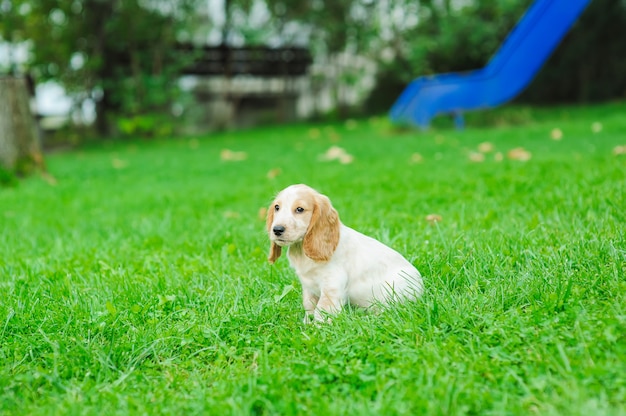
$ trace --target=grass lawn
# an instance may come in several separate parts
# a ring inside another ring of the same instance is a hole
[[[113,142],[47,156],[56,186],[36,177],[0,191],[0,413],[21,415],[232,414],[388,415],[453,414],[626,415],[626,154],[614,154],[617,146],[626,145],[626,103],[581,108],[507,109],[471,116],[464,132],[441,125],[428,132],[393,129],[384,118],[335,124],[297,125],[150,142]],[[392,246],[414,263],[424,276],[426,294],[421,300],[375,315],[349,309],[328,325],[304,326],[299,283],[283,257],[272,267],[266,261],[268,245],[261,212],[279,189],[302,181],[329,195],[345,223]],[[339,146],[354,157],[350,164],[319,159],[332,146]]]

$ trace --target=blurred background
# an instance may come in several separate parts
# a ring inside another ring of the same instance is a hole
[[[385,113],[409,81],[420,75],[475,69],[484,66],[532,1],[526,0],[43,0],[0,0],[0,79],[24,78],[38,130],[48,145],[105,137],[149,137],[204,133],[217,130],[307,119],[336,119]],[[533,104],[585,103],[626,98],[626,0],[594,0],[529,87],[516,101]],[[0,105],[8,100],[8,93],[0,95]]]

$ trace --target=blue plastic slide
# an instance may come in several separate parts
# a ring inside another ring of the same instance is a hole
[[[399,123],[414,124],[426,129],[434,115],[445,113],[457,115],[457,126],[462,124],[462,113],[466,111],[494,107],[512,99],[526,87],[591,0],[536,0],[508,36],[500,48],[484,68],[463,73],[454,73],[420,77],[411,82],[392,106],[390,113],[391,120]]]

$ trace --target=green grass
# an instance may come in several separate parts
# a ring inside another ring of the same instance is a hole
[[[394,129],[383,119],[361,120],[345,124],[288,126],[156,142],[115,142],[48,156],[47,163],[58,185],[34,177],[0,191],[0,413],[21,415],[76,414],[104,415],[127,414],[295,414],[332,415],[455,414],[626,415],[626,155],[613,155],[614,147],[626,144],[626,105],[618,103],[596,107],[504,110],[472,116],[479,126],[461,131],[440,127],[427,133]],[[425,275],[426,294],[421,300],[373,316],[350,309],[326,326],[304,326],[298,281],[283,257],[272,267],[266,261],[268,245],[259,212],[283,186],[303,181],[330,196],[345,223],[398,249]],[[340,145],[356,158],[350,165],[317,160],[332,145]],[[483,162],[471,162],[467,156],[485,141],[496,147]],[[532,152],[527,162],[507,159],[506,152],[518,146]],[[246,161],[220,161],[222,149],[248,152]],[[562,130],[562,141],[549,138],[554,127]],[[439,214],[443,220],[432,225],[424,217]],[[412,153],[423,156],[421,163],[411,163]],[[601,123],[601,131],[592,133],[592,123]],[[267,173],[279,167],[280,175],[270,178]],[[503,161],[494,160],[494,152],[503,152]]]

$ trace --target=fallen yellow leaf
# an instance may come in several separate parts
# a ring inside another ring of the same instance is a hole
[[[349,164],[353,162],[354,158],[353,156],[348,154],[344,154],[339,157],[339,162],[342,164]]]
[[[242,161],[246,159],[247,159],[247,153],[242,151],[233,151],[228,149],[224,149],[220,152],[220,156],[221,160],[226,161]]]
[[[442,221],[442,216],[438,214],[430,214],[425,217],[426,221],[427,221],[432,224]]]
[[[479,163],[484,162],[485,158],[485,155],[482,153],[471,151],[468,156],[470,161],[477,163]]]
[[[283,171],[279,168],[273,168],[275,169],[271,169],[267,174],[268,179],[273,179],[280,175],[282,172]]]
[[[559,128],[555,128],[551,131],[550,135],[553,140],[561,140],[563,137],[563,133]]]
[[[522,161],[526,161],[530,160],[532,156],[530,152],[525,149],[521,147],[516,148],[512,149],[507,153],[507,157],[512,160]]]
[[[621,155],[626,154],[626,145],[618,145],[613,149],[612,153],[617,156],[617,155]]]
[[[337,160],[343,164],[348,164],[353,162],[354,157],[348,153],[343,148],[336,146],[332,146],[322,155],[318,158],[323,161],[330,161]]]
[[[479,152],[484,153],[489,153],[493,151],[495,147],[494,146],[492,143],[488,142],[483,142],[478,145],[478,148]]]

